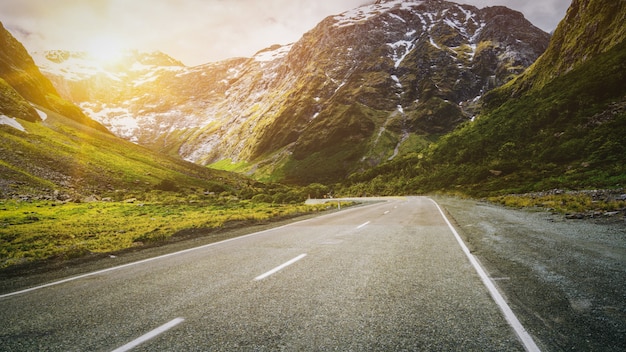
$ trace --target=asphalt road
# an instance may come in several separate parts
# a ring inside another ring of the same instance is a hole
[[[434,202],[425,197],[397,198],[367,206],[352,208],[273,229],[84,276],[48,286],[0,296],[0,351],[122,351],[131,349],[141,351],[297,350],[386,351],[408,350],[523,351],[524,345],[481,279]]]

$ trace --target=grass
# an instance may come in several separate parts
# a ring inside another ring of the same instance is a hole
[[[164,180],[171,183],[182,191],[190,191],[194,189],[211,189],[214,184],[221,184],[223,188],[234,192],[248,188],[249,180],[242,176],[217,170],[210,169],[174,158],[168,157],[81,124],[44,109],[48,116],[46,121],[39,123],[21,122],[28,132],[23,132],[4,126],[0,126],[0,174],[5,182],[0,184],[0,198],[11,198],[13,194],[34,194],[49,193],[53,190],[79,198],[86,195],[95,194],[105,197],[115,190],[131,190],[143,192],[162,188]]]
[[[108,253],[152,243],[166,241],[182,231],[193,229],[219,229],[233,222],[244,222],[255,223],[324,210],[326,205],[305,205],[301,204],[279,205],[232,200],[190,201],[178,198],[168,200],[139,202],[135,200],[116,202],[68,203],[48,201],[35,201],[27,202],[15,200],[0,201],[0,269],[15,265],[55,258],[65,260],[84,256],[90,253]]]
[[[626,200],[606,198],[601,200],[595,199],[590,193],[572,192],[568,192],[557,194],[543,194],[507,195],[492,197],[487,198],[489,201],[511,207],[522,208],[530,208],[534,207],[548,209],[562,214],[598,212],[606,212],[623,211],[626,207]]]
[[[250,165],[246,161],[234,162],[229,157],[228,159],[224,159],[213,163],[207,166],[212,169],[214,169],[232,172],[240,172],[246,169]]]

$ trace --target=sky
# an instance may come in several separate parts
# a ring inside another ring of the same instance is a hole
[[[193,66],[234,57],[250,57],[260,50],[275,44],[287,44],[295,42],[327,16],[335,15],[373,1],[367,0],[101,0],[0,0],[0,21],[30,52],[55,49],[91,51],[105,57],[123,49],[136,49],[144,51],[161,51],[189,66]],[[456,0],[457,3],[465,3],[480,7],[502,5],[520,11],[536,26],[548,32],[553,31],[564,16],[572,0]]]

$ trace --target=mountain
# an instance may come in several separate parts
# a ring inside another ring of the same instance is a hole
[[[204,165],[218,162],[218,166],[252,173],[258,178],[300,183],[337,181],[354,171],[367,169],[426,145],[474,116],[479,107],[475,102],[486,92],[507,82],[530,66],[547,47],[549,35],[535,27],[518,12],[502,7],[479,8],[437,0],[414,1],[379,1],[326,19],[292,45],[268,47],[250,58],[239,58],[188,68],[162,54],[148,63],[144,54],[135,52],[113,65],[96,67],[88,62],[75,66],[83,57],[75,53],[42,53],[35,56],[36,62],[63,95],[118,135],[135,142]]]
[[[0,113],[28,121],[41,121],[39,115],[31,103],[62,114],[82,123],[103,131],[107,131],[105,127],[89,118],[73,104],[61,98],[49,80],[43,76],[31,57],[21,43],[20,43],[0,24]]]
[[[191,196],[201,196],[207,192],[227,192],[233,195],[248,194],[253,195],[250,181],[244,177],[217,170],[213,170],[175,158],[168,157],[110,134],[79,123],[45,108],[37,108],[38,113],[46,119],[40,122],[20,121],[16,124],[0,122],[0,199],[15,198],[27,200],[33,199],[66,200],[80,201],[89,197],[121,199],[137,197],[146,198],[153,191],[175,191]]]
[[[43,76],[24,48],[4,27],[0,26],[0,127],[0,199],[15,198],[25,199],[80,200],[86,197],[104,197],[119,198],[145,195],[154,190],[175,190],[188,194],[211,192],[227,192],[233,195],[253,195],[253,183],[245,177],[207,168],[175,158],[168,157],[115,136],[103,126],[84,115],[79,108],[61,98],[48,79]]]
[[[615,45],[621,43],[626,36],[626,17],[623,9],[625,5],[623,1],[611,2],[589,1],[573,1],[564,19],[559,25],[552,38],[550,46],[541,59],[526,72],[522,76],[516,85],[518,94],[531,87],[540,88],[548,82],[572,70],[600,54],[612,49]],[[579,43],[580,38],[584,38],[585,46]],[[586,26],[580,26],[583,22]]]
[[[574,0],[565,17],[559,24],[545,53],[524,73],[505,85],[489,92],[482,98],[483,112],[472,122],[466,123],[444,137],[427,150],[381,166],[375,170],[353,176],[346,192],[359,194],[364,192],[389,194],[424,192],[436,190],[457,190],[476,195],[531,192],[558,188],[573,189],[622,188],[626,183],[626,58],[626,2],[606,0]]]
[[[34,53],[33,57],[46,75],[63,96],[79,105],[86,114],[101,122],[117,135],[134,142],[148,142],[159,132],[158,127],[161,123],[158,117],[159,108],[164,104],[182,109],[183,100],[176,100],[177,88],[145,83],[155,81],[157,77],[170,75],[174,76],[186,68],[183,64],[159,52],[147,53],[128,52],[113,63],[104,63],[84,52],[50,51],[43,53]],[[144,140],[141,135],[142,130],[148,131],[153,125],[157,132]],[[149,120],[152,126],[143,126],[140,119],[135,119],[134,116],[142,116],[144,120]],[[176,126],[177,120],[170,118],[169,124]],[[182,127],[186,121],[180,121]],[[175,113],[170,111],[171,116]]]

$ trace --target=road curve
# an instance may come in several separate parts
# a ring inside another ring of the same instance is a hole
[[[201,350],[212,351],[245,350],[359,350],[378,351],[413,350],[441,350],[522,351],[526,348],[495,302],[434,202],[423,197],[389,199],[366,206],[352,208],[246,236],[91,274],[19,293],[0,296],[0,351],[40,350],[57,351],[78,350],[101,351]]]

